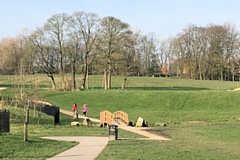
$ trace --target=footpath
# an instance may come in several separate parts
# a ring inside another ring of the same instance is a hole
[[[94,160],[98,155],[104,149],[107,144],[109,140],[109,137],[103,137],[73,136],[59,136],[55,137],[41,137],[44,138],[53,140],[66,141],[75,141],[80,143],[76,146],[59,154],[58,154],[47,160]],[[137,139],[152,140],[160,140],[158,141],[165,140],[171,140],[164,137],[150,133],[142,129],[145,129],[141,127],[134,127],[128,126],[125,124],[120,124],[122,125],[118,125],[118,128],[138,134],[139,134],[146,137],[147,138],[139,138]],[[72,112],[70,111],[60,109],[60,112],[67,115],[72,116]],[[96,122],[100,123],[100,121],[101,120],[88,117],[92,122]],[[78,118],[87,118],[81,115],[78,115]]]
[[[149,132],[145,131],[146,127],[145,128],[143,127],[135,127],[127,126],[126,124],[125,124],[118,125],[118,128],[123,129],[127,131],[142,135],[143,136],[147,137],[143,139],[156,140],[170,140],[170,139],[154,134],[153,134]],[[67,115],[72,116],[72,112],[70,111],[60,109],[60,112]],[[91,121],[95,122],[100,123],[100,120],[98,119],[96,119],[88,117]],[[81,115],[78,115],[78,118],[82,118],[84,119],[85,117]]]
[[[79,144],[61,153],[56,155],[48,160],[94,160],[103,149],[104,149],[108,142],[109,138],[110,137],[96,137],[78,136],[67,136],[69,137],[63,136],[59,136],[55,137],[42,137],[42,138],[54,140],[65,141],[74,141],[79,142]]]

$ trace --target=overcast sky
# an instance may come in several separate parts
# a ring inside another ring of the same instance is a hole
[[[83,11],[89,13],[96,13],[102,18],[106,16],[113,16],[130,25],[133,29],[140,30],[142,34],[155,33],[161,39],[165,39],[178,33],[179,33],[190,24],[193,24],[204,27],[210,24],[215,24],[222,25],[225,23],[230,23],[235,25],[239,30],[240,24],[240,0],[0,0],[0,39],[11,36],[14,37],[21,33],[24,29],[33,30],[37,27],[42,27],[51,16],[55,14],[66,13],[70,15],[78,11]]]

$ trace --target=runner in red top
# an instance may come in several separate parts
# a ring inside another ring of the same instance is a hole
[[[78,110],[77,104],[75,103],[74,103],[73,107],[72,110],[73,108],[73,113],[76,114]]]

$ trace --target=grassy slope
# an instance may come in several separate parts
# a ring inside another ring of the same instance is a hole
[[[237,117],[238,104],[240,103],[239,92],[215,91],[177,91],[178,92],[171,91],[167,92],[163,91],[120,91],[116,90],[110,91],[103,91],[97,90],[95,91],[67,92],[54,93],[50,92],[46,93],[46,100],[51,102],[56,105],[64,109],[71,110],[72,104],[76,102],[81,109],[81,104],[87,103],[89,110],[88,115],[92,117],[99,118],[100,111],[104,110],[108,110],[112,112],[119,110],[124,111],[129,114],[130,120],[135,121],[140,115],[150,122],[165,122],[170,124],[179,123],[183,121],[213,121],[215,120],[220,121]]]
[[[239,86],[239,82],[202,81],[183,80],[166,78],[156,78],[140,77],[142,78],[131,77],[128,79],[127,90],[123,91],[120,89],[122,77],[113,77],[113,90],[109,91],[100,90],[102,77],[98,76],[91,76],[89,84],[90,90],[77,92],[48,92],[44,91],[44,99],[64,109],[71,110],[72,104],[76,102],[80,106],[85,103],[87,103],[89,110],[88,116],[99,118],[99,112],[103,110],[107,110],[111,111],[122,110],[128,113],[131,121],[135,121],[140,115],[144,118],[151,124],[158,122],[163,122],[167,123],[167,127],[156,127],[162,131],[157,133],[170,137],[172,141],[139,141],[133,140],[111,141],[97,159],[130,159],[200,159],[238,159],[240,143],[238,136],[239,124],[238,115],[239,92],[229,92],[225,90],[233,89]],[[53,130],[49,130],[49,133],[57,134]],[[119,135],[121,137],[125,135],[122,131]],[[83,131],[78,135],[84,135]]]

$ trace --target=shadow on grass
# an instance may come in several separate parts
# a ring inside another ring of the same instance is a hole
[[[15,86],[11,84],[1,84],[0,87],[11,88],[13,88]]]
[[[16,84],[0,84],[0,87],[3,87],[8,89],[16,87]],[[43,88],[47,88],[48,86],[44,84],[41,84],[38,86],[41,90]],[[26,88],[29,88],[31,86],[33,89],[33,85],[25,85]],[[51,88],[50,87],[50,89],[51,89]]]
[[[170,87],[126,87],[125,90],[130,90],[147,91],[155,91],[153,90],[158,91],[194,91],[207,90],[211,90],[210,88],[198,87],[179,86],[174,86]],[[48,97],[64,94],[66,94],[69,92],[59,91],[52,91],[51,94],[48,94]],[[93,87],[95,88],[84,89],[80,91],[84,91],[101,90],[105,90],[104,88],[100,87]],[[111,87],[111,90],[122,90],[122,88],[120,87]]]
[[[150,90],[165,91],[195,91],[206,90],[210,90],[209,88],[195,87],[179,86],[173,86],[171,87],[127,87],[126,90]]]
[[[147,91],[151,90],[162,91],[195,91],[206,90],[210,90],[209,88],[197,87],[181,86],[173,86],[171,87],[126,87],[125,90],[132,90]],[[91,88],[90,86],[89,90],[85,90],[87,91],[92,90],[104,90],[104,88],[100,87],[95,87]],[[111,87],[111,90],[121,90],[121,87]]]

